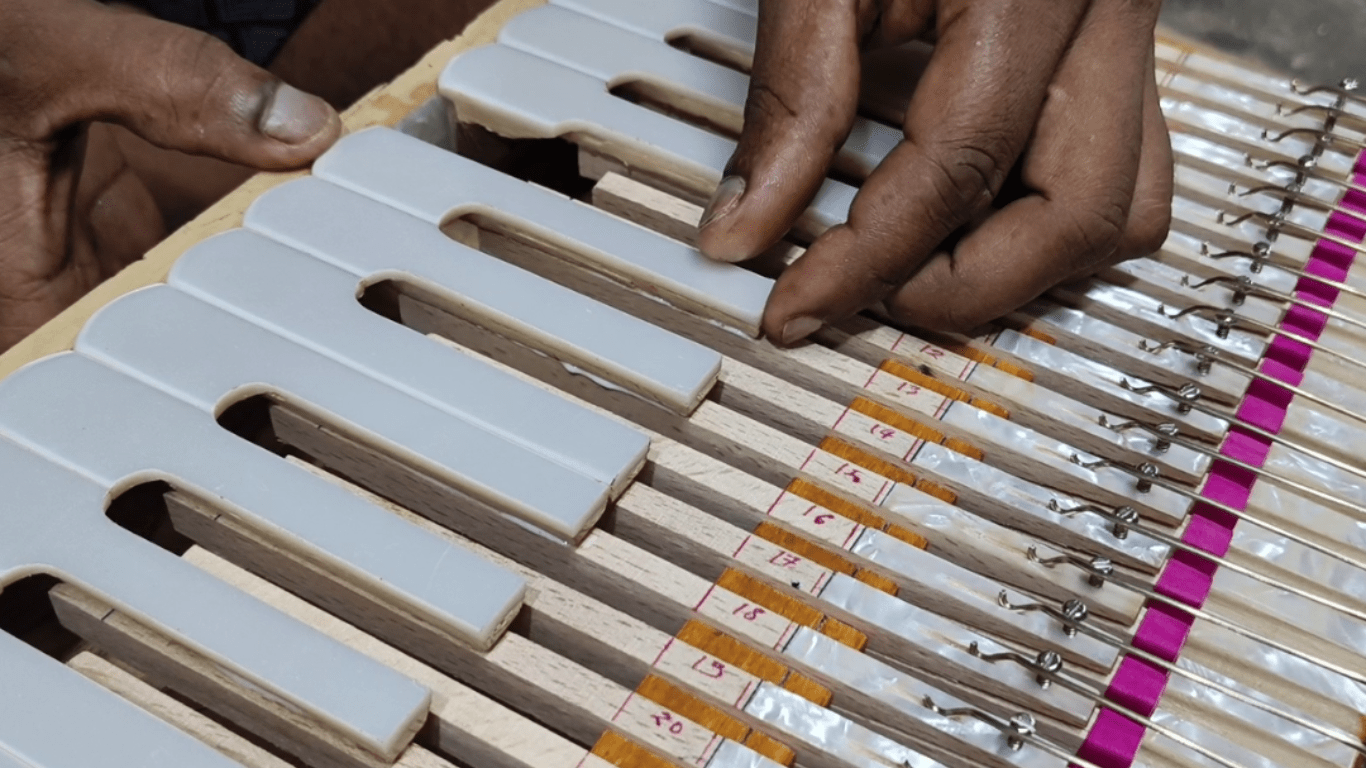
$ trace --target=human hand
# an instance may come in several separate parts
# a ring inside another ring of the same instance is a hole
[[[1173,162],[1154,77],[1154,31],[1160,0],[759,0],[759,30],[744,131],[700,232],[699,247],[713,258],[739,262],[761,253],[784,235],[811,202],[855,120],[859,95],[861,51],[932,36],[936,48],[903,118],[904,139],[863,183],[845,223],[826,232],[779,278],[762,320],[765,335],[782,345],[797,342],[821,327],[880,303],[898,320],[933,330],[967,330],[1014,310],[1062,281],[1088,276],[1100,267],[1154,251],[1164,241],[1170,219]],[[1009,201],[996,199],[1014,169],[1025,193]]]
[[[260,169],[276,170],[304,166],[340,135],[340,119],[326,103],[282,83],[268,73],[237,57],[225,44],[205,34],[140,15],[119,11],[90,0],[0,0],[0,219],[0,351],[9,347],[161,239],[163,224],[150,194],[128,167],[111,132],[92,120],[119,124],[160,147],[211,156]]]

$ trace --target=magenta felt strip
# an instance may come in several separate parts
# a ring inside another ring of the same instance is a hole
[[[1326,326],[1327,316],[1310,308],[1296,306],[1287,312],[1280,326],[1285,332],[1274,338],[1259,370],[1270,380],[1253,380],[1236,415],[1239,421],[1273,434],[1280,433],[1294,393],[1275,382],[1298,387],[1313,350],[1304,340],[1317,341]],[[1136,757],[1146,729],[1116,712],[1102,710],[1078,755],[1104,768],[1129,768]],[[1128,656],[1121,663],[1106,694],[1108,700],[1147,717],[1157,710],[1168,680],[1164,669]],[[1178,659],[1194,622],[1193,615],[1174,606],[1150,602],[1133,641],[1137,648],[1174,663]],[[1204,606],[1218,568],[1211,560],[1179,551],[1170,557],[1155,586],[1158,593],[1195,608]],[[1194,504],[1183,541],[1195,548],[1221,557],[1228,552],[1238,516],[1207,503]],[[1246,508],[1256,481],[1255,473],[1226,461],[1215,460],[1201,495],[1209,501],[1239,512]],[[1355,250],[1339,244],[1319,241],[1304,271],[1332,282],[1343,282],[1355,259]],[[1224,456],[1250,466],[1261,467],[1269,455],[1271,441],[1234,424],[1219,451]],[[1295,294],[1306,303],[1331,308],[1340,292],[1325,282],[1302,277]],[[1326,228],[1329,233],[1356,243],[1366,238],[1366,222],[1340,213],[1333,213]],[[1351,191],[1342,204],[1356,211],[1366,211],[1366,194]],[[1356,184],[1366,179],[1366,155],[1358,159]]]

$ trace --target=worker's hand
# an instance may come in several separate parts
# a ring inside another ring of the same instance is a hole
[[[284,169],[305,165],[332,143],[340,133],[340,120],[328,105],[287,85],[241,59],[214,37],[140,15],[118,11],[91,0],[0,0],[0,350],[7,348],[142,253],[163,235],[160,215],[147,190],[128,169],[110,131],[92,120],[120,124],[158,146],[215,157],[261,169]]]
[[[879,303],[904,322],[932,329],[963,331],[1010,312],[1059,282],[1087,275],[1102,266],[1158,249],[1170,220],[1171,152],[1154,82],[1154,31],[1160,0],[760,0],[757,50],[741,142],[704,220],[700,248],[714,258],[738,262],[762,252],[784,235],[811,201],[855,120],[859,95],[861,50],[933,38],[935,51],[903,119],[905,139],[864,182],[844,225],[829,230],[778,280],[762,323],[767,337],[788,345],[831,323]],[[1018,169],[1025,194],[992,208],[1011,170]]]

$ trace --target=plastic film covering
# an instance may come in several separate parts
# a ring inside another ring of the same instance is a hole
[[[1066,444],[1043,436],[1016,423],[1001,419],[985,411],[973,408],[951,407],[941,418],[942,423],[961,425],[971,430],[973,435],[986,436],[995,444],[1015,446],[1020,453],[1030,452],[1036,459],[1057,469],[1059,473],[1080,481],[1086,486],[1105,490],[1122,499],[1135,496],[1136,479],[1125,471],[1109,467],[1088,469],[1072,461],[1074,456],[1087,463],[1097,461],[1096,457]],[[1175,520],[1183,519],[1189,504],[1188,499],[1173,491],[1160,487],[1155,487],[1135,499],[1134,506],[1153,510]],[[921,463],[918,455],[914,463]]]
[[[1071,722],[1082,725],[1090,720],[1094,704],[1089,699],[1062,686],[1041,687],[1035,679],[1035,673],[1011,662],[990,662],[969,653],[970,644],[977,643],[981,654],[992,655],[1011,650],[958,623],[912,605],[846,576],[837,575],[822,593],[823,600],[875,626],[904,638],[913,638],[917,646],[929,649],[944,662],[934,667],[943,675],[966,685],[973,684],[959,677],[967,669],[1002,687],[1024,693],[1032,700],[1028,711],[1057,716],[1064,713]]]
[[[1093,586],[1086,572],[1079,568],[1031,562],[1030,551],[1032,547],[1041,561],[1060,555],[1058,549],[1026,534],[976,517],[957,508],[938,503],[934,499],[916,498],[899,487],[892,493],[907,496],[894,507],[899,520],[908,522],[911,529],[934,543],[935,552],[949,561],[965,564],[986,576],[1023,589],[1044,598],[1060,603],[1079,597],[1097,614],[1124,624],[1130,623],[1139,615],[1145,599],[1132,591]],[[1095,552],[1096,547],[1088,546],[1084,551]]]
[[[1234,305],[1235,292],[1229,285],[1216,283],[1194,288],[1201,281],[1178,267],[1153,259],[1142,258],[1131,260],[1112,266],[1108,279],[1122,285],[1129,284],[1131,279],[1146,283],[1145,288],[1167,298],[1176,307],[1207,305],[1229,307]],[[1243,304],[1237,307],[1238,314],[1244,318],[1270,325],[1279,323],[1284,312],[1283,305],[1254,296],[1245,296]],[[1257,281],[1258,285],[1266,287],[1266,282]],[[1189,281],[1191,285],[1183,284],[1183,280]],[[1294,280],[1290,286],[1293,291]]]
[[[1274,446],[1269,452],[1263,468],[1267,476],[1257,484],[1277,485],[1276,477],[1282,477],[1325,493],[1343,501],[1345,506],[1366,509],[1366,481],[1361,476],[1286,447]],[[1314,411],[1312,404],[1305,403],[1292,409],[1287,418],[1287,424],[1293,424],[1301,439],[1315,442],[1321,451],[1324,447],[1341,449],[1346,446],[1364,446],[1361,428],[1343,423],[1340,417]],[[1358,512],[1358,517],[1366,517],[1366,513]]]
[[[1117,562],[1143,564],[1151,571],[1165,562],[1168,546],[1133,531],[1124,540],[1114,536],[1112,523],[1093,513],[1066,515],[1049,509],[1050,502],[1056,501],[1061,509],[1070,509],[1084,504],[1056,492],[980,463],[953,460],[951,453],[935,445],[936,451],[922,449],[914,464],[933,469],[936,473],[1017,509],[1040,521],[1036,528],[1046,532],[1048,528],[1060,528],[1076,534],[1075,546],[1089,556],[1105,556]],[[925,497],[897,486],[881,506],[914,520],[929,528],[969,530],[979,524],[974,516],[957,508],[940,503],[928,509]],[[1053,546],[1070,544],[1051,532],[1045,541]]]
[[[1288,765],[1304,765],[1306,760],[1288,761],[1285,753],[1298,751],[1343,768],[1354,765],[1355,751],[1331,738],[1236,700],[1202,684],[1173,675],[1157,721],[1197,740],[1201,745],[1222,752],[1229,749],[1229,756],[1251,768],[1284,768]],[[1209,625],[1197,624],[1192,633],[1192,643],[1217,647],[1241,669],[1255,670],[1254,677],[1278,677],[1305,692],[1318,694],[1335,702],[1338,709],[1332,722],[1318,721],[1312,714],[1193,661],[1188,655],[1179,661],[1181,667],[1301,717],[1356,735],[1360,718],[1353,713],[1366,711],[1366,691],[1350,681],[1237,635]],[[1267,742],[1256,746],[1256,753],[1232,745],[1219,734],[1198,731],[1186,723],[1199,717],[1199,711],[1219,713],[1235,720],[1238,739],[1246,742],[1250,733]],[[1194,764],[1214,764],[1192,753],[1186,752]]]
[[[1264,223],[1252,218],[1232,226],[1218,222],[1222,209],[1195,201],[1178,194],[1173,200],[1173,228],[1187,232],[1192,226],[1208,231],[1219,232],[1231,241],[1246,244],[1258,243],[1266,239],[1267,231]],[[1302,263],[1307,261],[1315,247],[1315,241],[1301,238],[1284,232],[1274,245],[1274,253],[1282,255],[1291,261]]]
[[[908,768],[943,768],[942,764],[876,733],[840,715],[769,683],[761,683],[743,711],[799,739],[809,748],[837,756],[850,765],[871,768],[885,768],[890,765]]]
[[[1259,177],[1267,184],[1283,185],[1294,178],[1294,171],[1284,170],[1275,171],[1271,170],[1259,171],[1249,164],[1246,152],[1190,134],[1175,133],[1171,137],[1174,152],[1221,169],[1236,169],[1239,175]],[[1301,190],[1306,196],[1329,203],[1337,201],[1342,195],[1342,188],[1329,182],[1316,179],[1306,179]],[[1239,191],[1246,191],[1249,186],[1239,183]],[[1224,181],[1224,192],[1227,192],[1229,181]]]
[[[1322,118],[1318,113],[1284,114],[1279,113],[1276,102],[1263,95],[1204,79],[1197,79],[1184,74],[1178,74],[1166,80],[1163,84],[1167,89],[1180,92],[1203,102],[1219,105],[1220,111],[1227,111],[1235,115],[1245,115],[1286,128],[1305,128],[1318,129],[1322,127]],[[1359,137],[1359,133],[1344,129],[1342,133]]]
[[[1366,646],[1366,624],[1334,610],[1228,569],[1221,569],[1216,576],[1211,598],[1214,603],[1225,602],[1245,607],[1294,627],[1329,644],[1339,645],[1349,659]],[[1366,576],[1358,569],[1334,559],[1314,554],[1300,546],[1259,530],[1254,526],[1239,525],[1234,534],[1237,548],[1290,571],[1300,578],[1339,592],[1350,603],[1361,604],[1361,597],[1366,594]],[[1280,635],[1272,622],[1265,622],[1272,626],[1265,631],[1271,635]],[[1356,538],[1361,539],[1360,526],[1353,526]]]
[[[1225,178],[1178,164],[1175,169],[1175,179],[1177,186],[1184,189],[1186,194],[1227,201],[1230,207],[1226,214],[1230,217],[1240,216],[1244,209],[1270,214],[1278,213],[1282,201],[1274,195],[1265,193],[1243,197],[1229,193],[1229,181]],[[1287,221],[1306,227],[1316,232],[1323,231],[1328,222],[1329,213],[1309,207],[1297,207],[1283,217]]]
[[[1246,259],[1216,260],[1201,254],[1205,243],[1202,239],[1179,232],[1171,232],[1162,250],[1184,255],[1186,259],[1194,258],[1199,261],[1202,270],[1201,274],[1210,273],[1219,273],[1233,275],[1246,275],[1262,286],[1283,293],[1293,293],[1298,284],[1299,278],[1284,270],[1272,265],[1264,265],[1260,272],[1253,273],[1250,268],[1250,262]]]
[[[783,768],[780,764],[736,742],[727,739],[723,741],[721,745],[706,764],[705,768]]]
[[[982,765],[987,757],[994,758],[995,764],[1033,768],[1063,768],[1066,762],[1037,747],[1026,744],[1018,750],[1012,749],[1004,735],[993,726],[970,717],[955,718],[937,714],[924,704],[927,697],[943,709],[970,708],[968,703],[865,655],[855,652],[805,627],[798,632],[785,650],[785,654],[826,675],[835,676],[850,687],[869,695],[907,717],[920,722],[943,735],[943,740],[935,745]],[[810,721],[793,723],[792,727],[813,732],[829,732],[838,727],[833,715],[812,712]],[[778,711],[789,716],[795,714],[790,710]]]
[[[1184,307],[1167,307],[1161,302],[1141,292],[1097,281],[1090,281],[1082,295],[1091,301],[1138,319],[1144,323],[1162,329],[1168,338],[1183,336],[1226,353],[1254,362],[1260,360],[1267,348],[1266,342],[1259,336],[1245,331],[1231,330],[1225,339],[1218,336],[1218,324],[1197,313],[1174,319],[1166,315]]]
[[[1175,403],[1159,393],[1140,394],[1121,388],[1120,383],[1128,380],[1134,387],[1141,387],[1151,383],[1128,375],[1111,366],[1096,362],[1014,331],[1006,330],[999,334],[994,344],[995,349],[1016,356],[1038,367],[1058,372],[1097,389],[1103,390],[1110,397],[1132,403],[1178,424],[1190,425],[1197,430],[1220,435],[1227,431],[1228,422],[1213,416],[1195,411],[1185,414],[1178,411]]]
[[[1133,366],[1137,373],[1167,382],[1171,386],[1180,386],[1189,381],[1200,380],[1207,391],[1222,393],[1222,397],[1239,400],[1247,388],[1248,377],[1224,366],[1216,366],[1208,373],[1201,375],[1195,357],[1178,350],[1169,348],[1153,351],[1150,345],[1159,340],[1120,328],[1077,310],[1036,301],[1023,308],[1021,312],[1045,324],[1045,332],[1062,334],[1072,338],[1072,345],[1084,348],[1087,353],[1108,356],[1123,355],[1129,359],[1122,365]]]
[[[998,600],[1003,590],[1000,585],[992,580],[938,558],[877,531],[866,530],[850,549],[851,553],[894,572],[906,574],[924,587],[952,596],[971,608],[1008,624],[1027,635],[1049,641],[1049,647],[1064,650],[1073,656],[1085,659],[1089,668],[1107,670],[1113,667],[1118,656],[1116,649],[1084,633],[1067,636],[1058,621],[1040,612],[1016,612],[1000,607]],[[1006,591],[1012,601],[1028,603],[1032,599]]]

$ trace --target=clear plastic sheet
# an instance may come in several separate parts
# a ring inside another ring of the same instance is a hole
[[[1359,712],[1366,712],[1366,690],[1351,681],[1243,637],[1207,624],[1198,623],[1192,632],[1192,642],[1205,647],[1216,647],[1228,658],[1236,660],[1238,669],[1247,671],[1256,684],[1233,679],[1194,662],[1189,655],[1181,659],[1179,666],[1280,708],[1350,734],[1360,730]],[[1237,701],[1205,686],[1173,677],[1170,687],[1176,696],[1205,702],[1204,709],[1232,715],[1246,723],[1245,731],[1268,734],[1333,764],[1345,767],[1353,765],[1354,755],[1349,748],[1321,734]],[[1325,722],[1316,711],[1287,705],[1282,697],[1272,697],[1261,689],[1273,677],[1298,690],[1295,695],[1316,694],[1335,709],[1331,722]],[[1175,700],[1169,709],[1178,712],[1185,707]],[[1257,595],[1267,594],[1262,589]]]
[[[1062,625],[1055,619],[1039,611],[1019,612],[1001,607],[998,601],[1003,591],[1014,604],[1031,602],[1032,598],[1003,588],[993,580],[949,563],[879,531],[866,529],[850,549],[851,553],[904,576],[913,583],[902,588],[917,589],[921,596],[940,593],[979,613],[985,626],[988,621],[1011,627],[1016,633],[1029,638],[1033,647],[1057,650],[1068,658],[1085,660],[1088,669],[1111,670],[1119,656],[1116,649],[1087,634],[1066,635]],[[996,634],[1003,634],[1005,630],[999,626],[992,628]]]
[[[768,683],[762,683],[745,708],[745,712],[798,738],[811,748],[837,756],[850,765],[869,768],[886,768],[890,765],[908,768],[943,768],[942,764],[874,732],[830,710],[822,708],[796,695]],[[707,768],[718,768],[713,761]]]
[[[960,677],[972,672],[995,685],[1024,694],[1030,701],[1024,704],[1028,711],[1065,718],[1079,727],[1091,719],[1093,704],[1089,699],[1062,686],[1041,687],[1035,679],[1035,673],[1018,664],[1008,661],[992,663],[969,653],[971,643],[978,643],[980,653],[989,655],[1007,652],[1011,650],[989,639],[981,633],[843,575],[839,573],[821,594],[822,600],[860,618],[869,624],[899,637],[908,639],[943,661],[925,668],[936,669],[939,676],[965,683]]]
[[[1000,334],[994,344],[997,349],[1025,360],[1034,365],[1066,375],[1093,388],[1104,391],[1109,397],[1133,403],[1178,424],[1195,425],[1202,431],[1223,434],[1228,428],[1227,422],[1206,414],[1193,411],[1187,414],[1180,413],[1172,400],[1160,394],[1140,394],[1121,388],[1120,383],[1127,380],[1136,387],[1145,386],[1149,383],[1120,371],[1111,366],[1085,358],[1008,329]]]
[[[1238,243],[1244,248],[1267,239],[1267,231],[1264,223],[1249,219],[1233,227],[1219,222],[1220,209],[1191,200],[1178,194],[1173,200],[1173,227],[1190,235],[1189,228],[1193,224],[1202,230],[1201,237],[1206,232],[1217,233]],[[1299,264],[1307,261],[1315,247],[1314,241],[1294,236],[1290,233],[1284,233],[1275,241],[1273,252]]]
[[[1203,315],[1195,314],[1173,319],[1167,315],[1186,307],[1167,307],[1161,302],[1141,292],[1093,280],[1087,283],[1084,295],[1092,301],[1139,319],[1145,324],[1161,329],[1167,338],[1184,337],[1198,344],[1205,345],[1251,362],[1260,361],[1266,352],[1267,344],[1260,335],[1234,329],[1223,339],[1218,334],[1218,325]]]
[[[1065,761],[1031,745],[1025,745],[1019,750],[1011,749],[1005,736],[993,726],[970,717],[953,718],[937,714],[926,706],[927,696],[937,706],[946,709],[970,707],[967,703],[872,658],[852,650],[805,627],[796,634],[785,650],[785,654],[826,675],[836,675],[848,686],[872,697],[909,720],[918,721],[944,735],[944,740],[935,744],[953,753],[962,753],[970,744],[982,754],[995,758],[999,764],[1027,768],[1064,768]],[[832,715],[810,712],[808,720],[792,722],[792,726],[805,732],[822,734],[826,739],[844,735]],[[787,708],[775,709],[776,715],[795,719],[802,714]],[[761,714],[751,710],[753,703],[745,709],[752,714]],[[951,740],[961,742],[957,747]],[[911,727],[903,723],[901,729]]]
[[[1198,288],[1192,287],[1202,281],[1184,270],[1170,264],[1150,258],[1141,258],[1127,261],[1111,267],[1112,281],[1128,285],[1128,278],[1144,283],[1143,289],[1166,298],[1175,307],[1210,305],[1222,307],[1233,307],[1234,290],[1225,284],[1211,284]],[[1284,313],[1283,305],[1248,295],[1236,311],[1244,318],[1271,325],[1279,323]],[[1190,284],[1182,284],[1183,278]]]
[[[708,761],[705,768],[782,768],[778,763],[734,741],[725,740]]]
[[[1001,501],[1042,522],[1075,533],[1079,542],[1091,546],[1080,549],[1087,555],[1100,555],[1122,563],[1143,563],[1149,570],[1158,568],[1165,560],[1168,549],[1165,545],[1133,531],[1124,540],[1113,536],[1111,521],[1092,513],[1065,515],[1048,508],[1054,500],[1064,510],[1083,505],[1066,495],[1018,478],[1013,475],[980,463],[956,461],[952,452],[940,446],[926,446],[916,457],[916,465],[933,468],[936,473],[987,496]],[[902,487],[894,489],[882,506],[934,526],[936,518],[920,508],[920,496],[902,493]],[[936,509],[938,524],[948,527],[977,525],[976,520],[968,513],[940,504]],[[1068,543],[1043,534],[1048,529],[1036,525],[1044,542],[1054,546]],[[1011,527],[1026,528],[1012,523]]]

